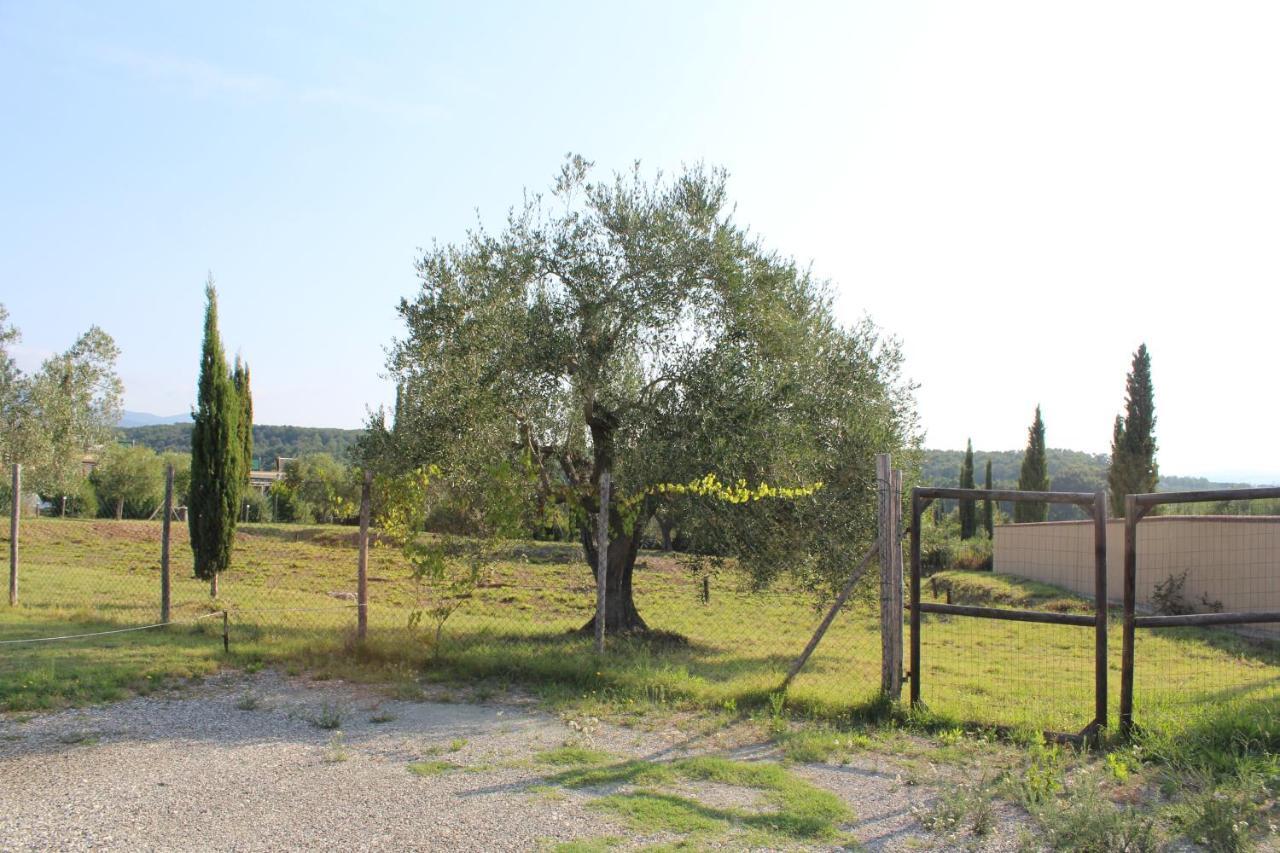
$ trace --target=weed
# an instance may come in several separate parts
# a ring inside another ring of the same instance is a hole
[[[341,727],[343,715],[340,707],[326,703],[309,718],[309,722],[317,728],[325,730],[335,730]]]
[[[409,771],[419,776],[430,777],[440,775],[458,769],[456,765],[451,762],[438,760],[412,762],[408,766]]]
[[[988,785],[959,785],[945,788],[929,807],[913,809],[913,813],[922,826],[929,831],[953,840],[966,832],[971,832],[973,836],[980,838],[988,835],[995,826],[995,815],[992,795]]]
[[[465,738],[456,738],[450,741],[448,748],[450,752],[458,752],[466,746],[469,741]]]
[[[1047,802],[1032,811],[1042,828],[1049,846],[1060,850],[1093,851],[1097,853],[1146,853],[1157,850],[1159,843],[1154,818],[1140,813],[1132,807],[1119,808],[1102,796],[1096,779],[1085,777],[1077,783],[1064,801]]]
[[[100,736],[96,733],[88,731],[78,730],[73,730],[59,735],[57,739],[61,743],[68,745],[93,745],[99,742]]]
[[[1031,759],[1021,779],[1016,786],[1015,793],[1022,804],[1030,810],[1046,803],[1063,789],[1062,778],[1064,770],[1062,748],[1058,745],[1048,745],[1041,743],[1031,747]]]
[[[567,744],[559,748],[540,752],[535,757],[535,761],[542,764],[557,766],[597,765],[607,763],[611,758],[608,753],[579,746]]]
[[[326,763],[339,763],[347,761],[350,756],[346,746],[345,739],[341,731],[335,731],[328,742],[325,760]]]
[[[1235,853],[1252,849],[1254,845],[1252,837],[1258,812],[1251,796],[1238,788],[1224,786],[1216,790],[1209,790],[1190,799],[1179,811],[1179,823],[1187,836],[1215,853]]]
[[[250,692],[242,695],[236,703],[236,707],[240,710],[245,711],[251,711],[259,709],[262,705],[262,699],[256,694]]]
[[[838,731],[827,727],[819,726],[780,733],[774,737],[782,748],[784,756],[789,760],[801,763],[845,763],[853,752],[871,747],[871,739],[864,734]]]

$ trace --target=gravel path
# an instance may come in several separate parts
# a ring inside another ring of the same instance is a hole
[[[631,847],[676,839],[658,833],[640,834],[587,807],[593,794],[540,786],[548,771],[532,760],[537,752],[583,739],[583,727],[592,746],[620,756],[654,758],[709,751],[762,759],[774,757],[766,746],[725,742],[723,733],[701,739],[670,724],[649,732],[561,718],[536,711],[528,703],[472,704],[388,700],[373,688],[260,673],[221,675],[173,696],[141,698],[96,708],[0,718],[0,849],[207,850],[347,849],[534,850],[553,848],[557,842],[615,836]],[[946,847],[924,832],[911,812],[937,795],[927,786],[907,783],[891,757],[865,754],[845,766],[809,765],[795,771],[847,800],[860,820],[848,829],[872,851]],[[1016,816],[1002,814],[996,837],[984,849],[1012,849]],[[428,777],[411,773],[408,764],[421,761],[446,762],[457,767]],[[700,791],[707,803],[735,796],[732,791]]]

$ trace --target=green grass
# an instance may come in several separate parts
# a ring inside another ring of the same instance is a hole
[[[749,832],[762,839],[832,840],[838,836],[838,826],[854,817],[840,798],[793,775],[786,769],[774,763],[736,761],[716,756],[702,756],[663,763],[636,760],[569,770],[552,777],[549,782],[573,789],[614,789],[590,801],[590,806],[626,819],[641,830],[661,830],[690,836],[720,836],[736,832]],[[765,810],[708,806],[694,796],[668,789],[680,782],[702,782],[749,789],[762,793]]]
[[[426,761],[413,762],[408,765],[409,772],[419,776],[428,777],[440,775],[458,769],[458,766],[448,761],[436,760],[428,760]]]

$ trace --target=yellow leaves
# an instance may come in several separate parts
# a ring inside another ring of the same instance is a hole
[[[789,487],[772,486],[767,483],[761,483],[752,488],[744,478],[732,484],[722,483],[713,472],[703,477],[686,483],[661,483],[652,485],[620,502],[622,507],[629,508],[637,504],[646,497],[664,495],[708,497],[732,504],[744,504],[755,501],[771,499],[791,500],[811,496],[823,488],[824,484],[820,481],[805,486]]]

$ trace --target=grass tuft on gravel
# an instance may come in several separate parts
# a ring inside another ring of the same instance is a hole
[[[541,764],[557,766],[600,765],[612,760],[612,756],[605,752],[580,746],[567,745],[561,747],[540,752],[535,755],[535,761]]]
[[[701,756],[664,763],[634,760],[603,766],[580,767],[557,774],[549,781],[570,788],[621,788],[591,801],[591,807],[611,812],[644,829],[660,829],[684,835],[721,835],[735,831],[762,833],[771,838],[830,840],[838,835],[838,825],[853,818],[852,812],[837,796],[800,778],[778,764],[763,762],[746,762],[711,756]],[[682,781],[711,783],[763,791],[772,810],[762,812],[709,806],[683,794],[664,789]]]
[[[459,769],[457,765],[451,762],[440,760],[429,760],[425,761],[413,762],[408,765],[408,770],[413,774],[424,777],[431,777],[441,775]]]

